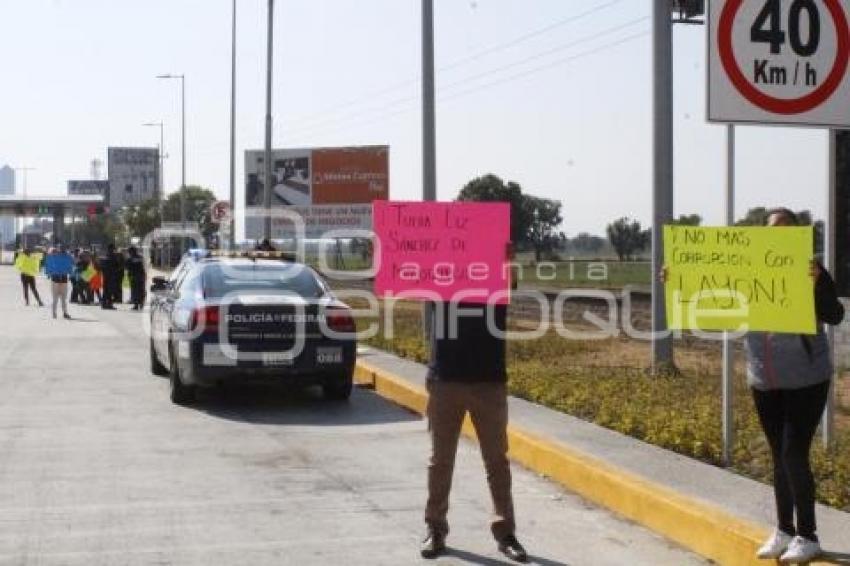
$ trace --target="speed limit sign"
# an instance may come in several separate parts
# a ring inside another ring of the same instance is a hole
[[[223,223],[230,219],[231,211],[231,205],[229,201],[216,201],[211,206],[210,212],[212,221],[215,223]]]
[[[732,123],[780,124],[807,126],[850,127],[850,0],[712,0],[709,12],[708,47],[708,121]]]

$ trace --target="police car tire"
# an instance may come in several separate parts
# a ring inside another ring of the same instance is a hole
[[[169,375],[168,369],[161,363],[157,357],[154,346],[152,337],[150,343],[150,351],[151,371],[154,375],[161,376],[165,376]]]
[[[349,399],[351,395],[353,387],[353,382],[350,377],[342,380],[326,383],[322,386],[323,394],[326,400],[333,401],[345,401]]]
[[[173,344],[170,349],[170,369],[169,373],[170,391],[170,398],[173,403],[180,405],[186,405],[195,400],[196,394],[196,388],[190,385],[186,385],[181,381],[179,366]]]

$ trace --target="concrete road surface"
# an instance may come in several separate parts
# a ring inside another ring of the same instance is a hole
[[[24,307],[15,270],[0,266],[0,564],[113,566],[120,565],[395,565],[429,563],[419,558],[428,438],[424,421],[365,390],[357,390],[349,404],[328,404],[316,392],[295,393],[271,389],[214,392],[203,396],[196,408],[181,408],[168,402],[166,381],[149,373],[148,343],[143,324],[146,314],[130,312],[124,304],[116,312],[72,305],[73,321],[51,319],[48,308]],[[704,562],[648,531],[617,518],[525,470],[514,467],[515,493],[520,537],[538,565],[686,565]],[[473,442],[461,441],[450,513],[452,552],[436,564],[503,564],[488,531],[489,500],[480,458]],[[42,295],[50,294],[45,278],[37,282]]]

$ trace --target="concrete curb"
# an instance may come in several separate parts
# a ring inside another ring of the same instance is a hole
[[[732,566],[763,566],[774,562],[757,560],[754,553],[769,533],[765,526],[740,518],[707,503],[681,494],[665,486],[623,470],[559,442],[542,437],[514,425],[509,425],[508,430],[511,458],[532,470],[549,477],[575,493],[620,515],[646,527],[717,563]],[[421,414],[425,413],[428,395],[424,388],[367,362],[358,360],[355,372],[356,383],[374,388],[376,393],[393,402]],[[464,434],[474,439],[474,431],[468,418],[463,427]],[[830,562],[811,562],[816,565],[824,565]]]

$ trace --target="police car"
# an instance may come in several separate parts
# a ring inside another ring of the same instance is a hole
[[[308,266],[282,254],[272,252],[217,256],[206,252],[195,251],[186,255],[169,278],[154,277],[152,286],[150,359],[152,373],[170,377],[170,396],[173,403],[188,404],[194,400],[198,388],[227,383],[238,384],[258,381],[321,386],[327,400],[345,400],[351,395],[356,352],[355,323],[349,307],[336,298],[320,275]]]

